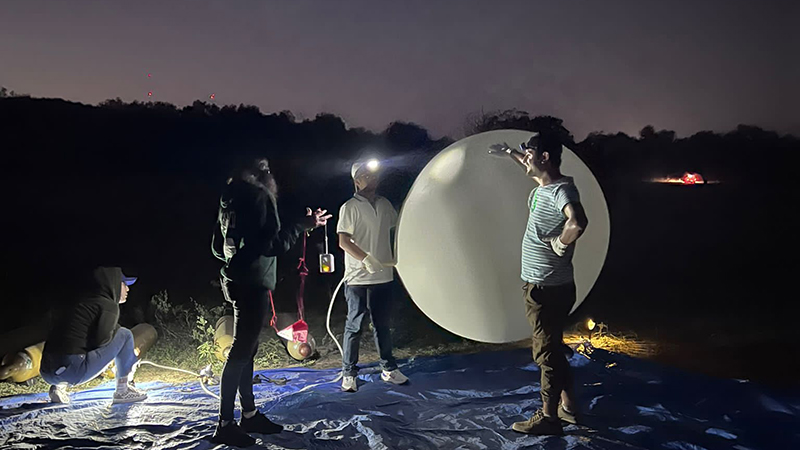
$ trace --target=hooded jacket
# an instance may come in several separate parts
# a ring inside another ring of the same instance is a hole
[[[77,303],[66,309],[60,318],[56,318],[54,326],[49,334],[43,352],[54,354],[83,354],[108,344],[113,338],[119,328],[118,321],[120,313],[119,300],[121,295],[122,273],[120,267],[98,267],[92,271],[90,276],[82,285]]]
[[[212,242],[212,250],[215,256],[226,264],[221,271],[223,277],[234,282],[274,290],[276,285],[276,276],[277,256],[286,253],[306,229],[302,224],[282,224],[277,209],[277,201],[265,185],[252,178],[247,180],[235,180],[228,184],[221,198],[217,223]]]

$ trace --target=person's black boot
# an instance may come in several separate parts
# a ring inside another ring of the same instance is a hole
[[[273,422],[260,412],[256,412],[254,416],[250,418],[246,418],[243,414],[241,421],[241,428],[248,433],[271,434],[279,433],[283,430],[283,426]]]
[[[217,425],[215,432],[211,440],[212,443],[228,445],[238,447],[248,447],[255,444],[256,440],[250,436],[234,421],[230,421],[227,425],[223,426],[221,420]]]

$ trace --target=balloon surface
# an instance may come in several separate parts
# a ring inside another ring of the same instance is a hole
[[[528,218],[527,198],[536,184],[510,157],[488,154],[490,144],[505,143],[516,149],[520,143],[528,141],[535,133],[515,130],[500,130],[487,132],[465,138],[444,149],[428,163],[415,181],[402,207],[397,232],[396,246],[397,270],[412,299],[425,314],[440,326],[453,333],[472,340],[491,343],[513,342],[530,337],[531,329],[526,318],[522,295],[521,264],[521,245]],[[590,291],[601,271],[609,245],[610,223],[607,205],[601,187],[587,166],[571,150],[563,147],[561,173],[573,177],[590,224],[576,244],[573,260],[577,293],[573,312]]]

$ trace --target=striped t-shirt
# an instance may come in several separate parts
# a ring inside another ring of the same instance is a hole
[[[568,204],[580,202],[579,194],[572,178],[566,176],[550,184],[534,188],[528,198],[529,217],[525,234],[522,243],[521,277],[524,281],[544,286],[555,286],[574,282],[572,259],[574,251],[574,244],[568,247],[564,256],[559,257],[551,247],[550,241],[561,235],[567,219],[562,209]]]

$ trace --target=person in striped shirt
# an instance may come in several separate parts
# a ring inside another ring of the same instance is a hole
[[[561,420],[576,424],[576,408],[572,376],[563,339],[563,329],[576,299],[572,260],[575,244],[589,223],[580,202],[580,196],[572,178],[560,172],[562,144],[558,137],[545,132],[534,135],[528,142],[520,145],[522,152],[515,151],[505,144],[492,145],[489,153],[509,155],[538,184],[530,193],[527,204],[529,212],[527,227],[522,242],[521,278],[524,282],[523,291],[527,317],[533,329],[532,344],[533,358],[540,368],[542,409],[535,412],[530,419],[512,424],[512,430],[524,433],[543,435],[560,435],[564,433]]]

